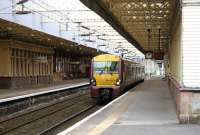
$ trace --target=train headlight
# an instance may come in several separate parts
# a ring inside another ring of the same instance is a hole
[[[90,82],[92,85],[96,85],[96,81],[93,79],[91,79]]]
[[[118,87],[121,83],[121,80],[117,80],[116,84]]]

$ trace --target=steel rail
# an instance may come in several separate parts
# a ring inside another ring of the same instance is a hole
[[[50,127],[51,128],[46,129],[38,134],[38,135],[42,135],[47,134],[56,128],[64,124],[65,123],[66,123],[71,120],[75,118],[88,111],[95,107],[97,105],[91,105],[86,108],[74,114],[59,122]]]
[[[51,104],[38,109],[30,111],[26,113],[19,115],[15,117],[4,120],[0,122],[0,125],[7,123],[5,122],[10,122],[24,117],[27,116],[29,116],[34,113],[37,113],[46,109],[55,107],[59,105],[60,104],[73,100],[76,100],[69,103],[63,107],[60,108],[48,113],[45,113],[45,115],[43,115],[23,123],[16,126],[7,130],[0,132],[0,134],[4,134],[10,132],[12,132],[14,130],[29,124],[34,122],[36,121],[52,115],[65,109],[68,107],[70,107],[77,104],[78,102],[83,101],[85,101],[86,98],[84,96],[88,95],[88,93],[85,93],[81,95],[77,95],[76,93],[77,96],[70,98],[68,98],[64,100]],[[81,100],[80,101],[80,97],[83,97],[83,99]],[[1,130],[3,130],[3,127],[1,127]]]

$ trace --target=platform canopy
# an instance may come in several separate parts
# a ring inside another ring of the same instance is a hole
[[[65,40],[76,43],[79,45],[84,45],[91,48],[97,49],[97,52],[102,51],[108,53],[120,55],[127,59],[138,60],[144,60],[143,49],[137,46],[138,43],[134,40],[130,40],[125,37],[122,32],[118,31],[101,17],[78,0],[27,0],[15,0],[11,1],[3,0],[0,3],[0,23],[2,22],[5,26],[0,25],[0,30],[8,32],[23,39],[30,39],[31,41],[34,39],[38,40],[42,43],[45,39],[45,42],[55,44],[62,47],[65,43],[64,39]],[[12,26],[6,25],[8,20]],[[28,29],[25,31],[26,27]]]
[[[172,30],[171,23],[173,19],[173,16],[175,12],[175,7],[177,0],[81,0],[85,5],[99,14],[127,39],[133,43],[134,43],[137,48],[143,52],[150,51],[159,52],[163,52],[165,47],[169,42],[170,38],[170,34]]]

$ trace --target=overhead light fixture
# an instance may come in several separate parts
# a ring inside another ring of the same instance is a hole
[[[31,14],[30,13],[32,12],[30,11],[26,11],[22,10],[20,11],[16,11],[15,13],[19,15]]]
[[[90,28],[85,26],[80,26],[85,29],[90,30]]]
[[[78,35],[84,37],[85,36],[89,36],[93,34],[94,33],[87,33],[86,34],[82,34]]]
[[[100,46],[107,46],[104,44],[100,44],[102,45],[97,45]]]
[[[96,42],[94,40],[86,39],[88,40],[84,40],[87,42]]]
[[[15,4],[23,4],[29,1],[30,0],[20,0]]]
[[[16,14],[20,15],[29,14],[33,12],[25,10],[25,7],[22,3],[21,8],[21,10],[15,11]]]
[[[102,38],[97,38],[100,40],[106,41],[106,39]]]

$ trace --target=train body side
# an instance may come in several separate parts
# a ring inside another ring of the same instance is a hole
[[[94,57],[91,63],[91,72],[90,76],[91,84],[90,89],[91,93],[91,97],[99,99],[98,98],[101,96],[105,96],[101,94],[107,91],[107,95],[108,93],[111,99],[117,97],[123,93],[127,87],[135,83],[144,79],[144,67],[141,66],[137,63],[123,60],[118,56],[107,54],[103,55],[101,55]],[[106,65],[104,70],[104,68],[101,69],[97,67],[105,67],[101,64],[107,64],[107,67]]]

